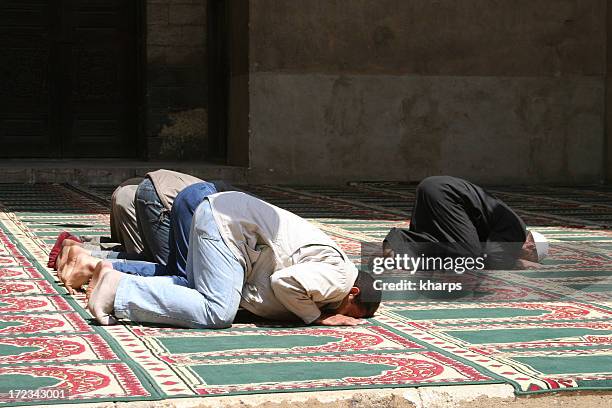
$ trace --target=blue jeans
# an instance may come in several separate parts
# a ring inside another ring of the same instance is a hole
[[[141,235],[144,249],[143,254],[146,260],[166,265],[169,254],[169,236],[170,224],[169,211],[164,207],[152,182],[149,178],[145,178],[139,185],[136,192],[136,213],[138,229]]]
[[[143,260],[152,261],[161,265],[166,265],[167,269],[157,267],[155,274],[160,275],[176,275],[186,277],[186,267],[189,242],[189,233],[194,212],[200,203],[208,196],[217,192],[215,185],[207,182],[197,183],[187,187],[177,194],[169,217],[162,211],[158,211],[162,204],[149,179],[146,179],[147,183],[137,193],[137,201],[140,197],[141,202],[136,204],[143,213],[150,214],[147,218],[149,222],[141,222],[139,217],[139,228],[142,232],[145,249],[145,255],[108,251],[92,251],[92,256],[109,260],[117,260],[117,263],[125,263],[121,260]],[[153,273],[141,265],[142,273],[146,274]],[[155,219],[156,213],[163,217],[162,223]],[[160,251],[153,256],[148,252],[153,250]],[[160,242],[165,239],[165,243]]]
[[[134,321],[194,328],[222,328],[231,326],[239,306],[244,278],[244,268],[223,240],[212,214],[212,210],[208,200],[204,200],[196,209],[190,230],[186,270],[186,276],[168,275],[163,276],[159,265],[143,262],[123,262],[112,265],[117,270],[129,273],[123,276],[118,287],[114,305],[116,317]]]
[[[192,221],[195,212],[198,207],[208,196],[217,192],[214,184],[206,182],[200,182],[187,187],[178,193],[174,201],[170,217],[169,248],[169,253],[167,265],[167,274],[186,277],[186,272],[187,258],[189,246],[189,238]]]
[[[139,257],[111,256],[117,253],[107,254],[106,259],[116,259],[111,263],[118,266],[114,269],[124,272],[144,276],[163,276],[168,275],[186,277],[186,271],[189,243],[189,237],[193,216],[196,209],[208,196],[216,192],[215,185],[203,181],[187,187],[178,193],[174,201],[170,217],[169,239],[168,244],[169,251],[167,261],[154,263],[144,262],[138,262]]]

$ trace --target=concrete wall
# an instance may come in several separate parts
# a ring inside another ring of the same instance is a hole
[[[371,179],[416,180],[432,174],[453,174],[486,183],[599,182],[604,174],[604,135],[606,51],[606,2],[602,0],[523,0],[505,1],[483,0],[256,0],[250,4],[250,155],[253,181],[334,182]]]
[[[146,133],[147,139],[148,159],[193,159],[202,160],[206,155],[208,143],[206,37],[206,0],[147,0],[146,36],[147,64],[146,80],[147,116]]]

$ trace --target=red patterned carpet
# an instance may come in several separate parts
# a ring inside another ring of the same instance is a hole
[[[494,192],[519,211],[527,222],[552,240],[552,255],[542,270],[501,272],[483,278],[476,297],[453,301],[424,298],[402,299],[387,298],[379,314],[365,325],[354,328],[305,327],[243,322],[226,331],[191,330],[123,324],[106,328],[95,325],[84,307],[83,295],[70,296],[45,266],[48,247],[60,230],[91,234],[108,233],[107,200],[112,188],[76,188],[68,186],[0,184],[0,380],[0,403],[7,405],[46,403],[152,400],[180,397],[258,393],[461,384],[511,383],[519,394],[578,389],[609,390],[612,386],[612,226],[612,190],[608,187],[540,187],[492,188]],[[359,183],[343,187],[300,186],[246,186],[255,194],[308,219],[334,237],[358,263],[362,242],[379,242],[391,227],[405,225],[412,207],[414,186],[389,183]]]

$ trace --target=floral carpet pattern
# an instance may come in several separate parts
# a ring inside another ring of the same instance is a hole
[[[258,393],[463,384],[511,383],[518,394],[581,389],[612,390],[612,188],[607,186],[581,187],[490,187],[491,191],[517,210],[530,227],[537,229],[552,241],[550,259],[538,270],[498,272],[484,277],[477,297],[456,300],[420,299],[386,299],[377,316],[360,327],[330,327],[281,325],[273,322],[241,322],[226,330],[191,330],[124,323],[109,328],[96,325],[85,308],[84,294],[69,296],[52,271],[45,267],[48,250],[59,232],[65,230],[88,235],[108,235],[108,200],[113,187],[0,184],[0,405],[10,406],[46,403],[157,400],[166,398]],[[392,226],[407,226],[414,197],[414,185],[391,183],[355,183],[341,187],[301,186],[243,186],[262,198],[305,217],[331,235],[358,264],[362,242],[380,242]]]

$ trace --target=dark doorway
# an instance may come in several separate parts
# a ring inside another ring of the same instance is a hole
[[[226,159],[227,155],[227,128],[228,122],[229,72],[230,61],[229,48],[229,3],[225,0],[209,0],[207,4],[207,30],[208,98],[208,118],[209,148],[210,156],[213,160],[221,158]]]
[[[89,157],[108,158],[137,156],[136,146],[138,141],[137,122],[137,24],[139,0],[0,0],[0,157],[78,158]]]
[[[246,167],[249,165],[249,92],[248,86],[249,68],[248,54],[249,50],[249,0],[208,0],[208,24],[209,124],[210,151],[213,157],[224,157],[227,164]]]

